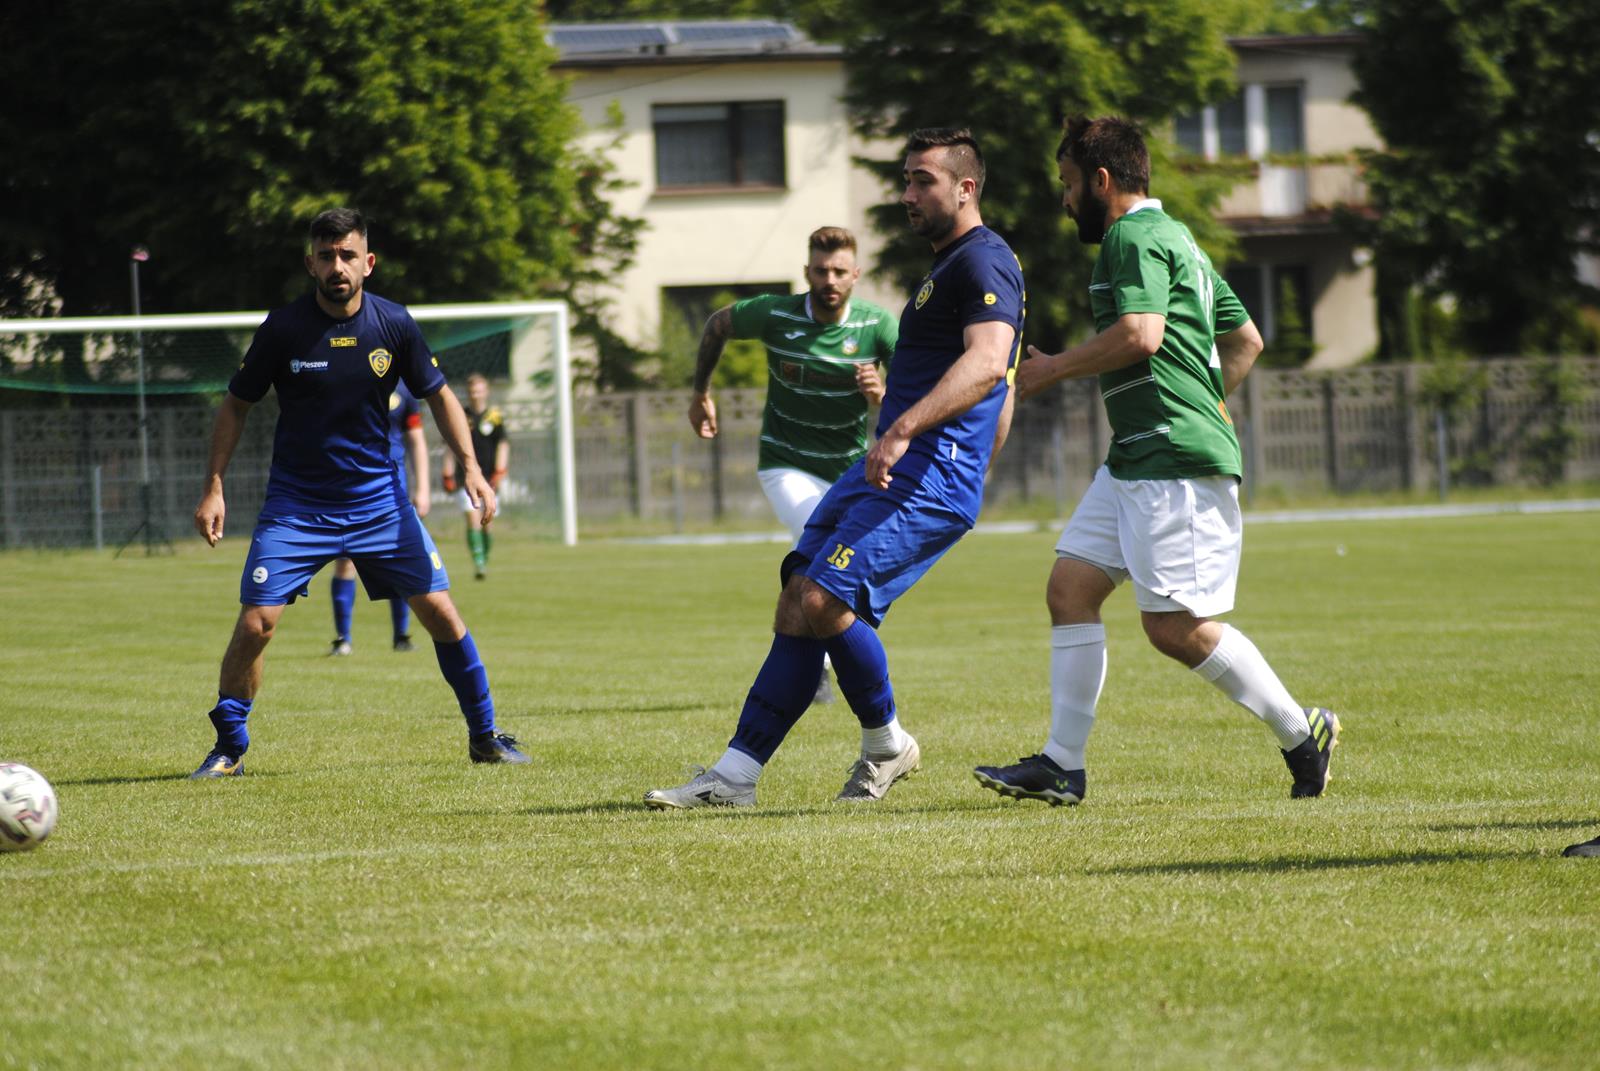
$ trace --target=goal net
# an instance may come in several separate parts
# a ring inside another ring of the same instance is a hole
[[[265,312],[130,317],[0,319],[0,546],[101,546],[148,519],[168,537],[186,536],[206,463],[212,415]],[[409,307],[457,396],[466,405],[465,379],[476,371],[490,380],[492,404],[504,413],[512,461],[500,492],[505,521],[572,544],[577,541],[568,309],[562,301],[414,306]],[[252,521],[265,490],[277,401],[271,392],[254,411],[228,471],[230,532]],[[426,417],[435,518],[453,523],[455,507],[439,486],[443,446],[431,419]]]

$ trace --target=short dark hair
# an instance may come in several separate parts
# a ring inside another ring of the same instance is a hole
[[[975,179],[976,197],[981,200],[986,177],[986,170],[983,156],[976,139],[968,128],[932,127],[915,130],[909,137],[906,144],[906,153],[923,151],[936,147],[946,147],[951,150],[945,157],[957,181],[968,178]]]
[[[1121,117],[1110,116],[1091,119],[1083,116],[1075,116],[1066,121],[1062,138],[1056,153],[1056,160],[1070,159],[1087,178],[1103,167],[1122,192],[1134,194],[1146,193],[1149,189],[1150,171],[1149,154],[1142,136],[1135,125]]]
[[[813,231],[809,237],[808,246],[809,252],[833,253],[842,250],[848,250],[854,253],[857,247],[856,240],[850,231],[841,227],[825,226]]]
[[[368,227],[365,218],[359,210],[346,207],[337,207],[321,212],[312,220],[309,230],[310,243],[314,245],[319,240],[334,241],[352,232],[357,232],[364,240],[368,236]]]

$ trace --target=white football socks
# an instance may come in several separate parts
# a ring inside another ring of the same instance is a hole
[[[1289,750],[1304,741],[1310,733],[1310,727],[1304,711],[1295,701],[1255,645],[1243,633],[1224,623],[1221,638],[1213,652],[1193,671],[1260,718],[1275,733],[1282,749]]]
[[[743,751],[730,747],[710,768],[708,772],[713,773],[725,782],[742,787],[755,785],[764,768],[764,764]]]
[[[1094,723],[1097,702],[1105,679],[1107,661],[1104,624],[1097,623],[1052,626],[1050,669],[1052,720],[1050,732],[1043,754],[1064,770],[1072,771],[1085,769],[1084,748]]]
[[[873,760],[880,760],[894,757],[904,751],[909,741],[909,736],[901,728],[897,718],[893,718],[884,726],[873,728],[862,727],[861,757]]]

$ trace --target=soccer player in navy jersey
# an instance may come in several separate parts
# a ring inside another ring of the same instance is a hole
[[[246,721],[261,681],[264,652],[286,605],[307,592],[308,581],[323,566],[340,555],[352,558],[371,599],[404,598],[432,638],[441,669],[467,721],[472,762],[528,763],[512,737],[497,732],[487,675],[472,638],[448,594],[448,578],[435,547],[410,501],[390,444],[388,402],[400,381],[428,404],[448,448],[461,466],[464,486],[493,516],[495,496],[472,454],[466,418],[405,307],[363,290],[377,259],[368,249],[366,221],[358,211],[341,208],[321,213],[311,224],[306,268],[315,282],[314,292],[268,315],[229,386],[214,425],[206,485],[194,517],[197,530],[214,547],[224,532],[223,478],[251,406],[275,388],[280,409],[268,486],[241,578],[241,611],[221,666],[218,702],[210,713],[217,741],[192,777],[200,779],[239,775],[249,740]]]
[[[420,519],[430,512],[429,463],[420,405],[401,381],[388,401],[391,452],[398,466],[398,474],[406,483],[410,499]],[[357,572],[354,564],[347,556],[335,560],[331,585],[331,602],[336,634],[329,651],[330,656],[348,656],[353,653],[352,628]],[[414,649],[409,632],[409,606],[405,599],[396,597],[390,600],[393,651],[408,652]]]
[[[831,658],[842,692],[863,728],[861,751],[837,799],[874,802],[921,764],[919,744],[900,727],[885,654],[876,630],[892,602],[914,584],[977,520],[987,468],[1009,427],[1011,370],[1015,368],[1024,316],[1023,271],[1003,239],[982,225],[979,203],[984,182],[983,156],[968,130],[920,129],[907,141],[902,202],[913,231],[932,242],[935,262],[903,312],[877,428],[878,439],[865,456],[839,477],[813,511],[795,548],[783,559],[773,644],[748,694],[733,737],[721,759],[684,785],[647,792],[644,803],[653,809],[754,805],[756,781],[779,745],[813,700],[826,652]]]

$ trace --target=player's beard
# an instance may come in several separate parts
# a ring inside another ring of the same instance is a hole
[[[336,276],[330,279],[318,278],[317,287],[322,296],[332,303],[338,305],[343,305],[353,299],[361,290],[361,280],[351,282]],[[347,284],[349,289],[345,291],[338,290],[338,284]]]
[[[915,234],[928,240],[936,246],[954,230],[956,222],[956,212],[945,213],[941,212],[931,213],[925,210],[919,210],[919,215],[910,221],[911,228]]]
[[[818,290],[813,290],[811,294],[813,300],[813,304],[832,311],[841,308],[848,299],[850,291],[846,290],[831,294]]]
[[[1086,185],[1081,194],[1080,204],[1073,217],[1076,224],[1080,242],[1087,245],[1099,244],[1103,241],[1107,225],[1108,206],[1106,201],[1098,196],[1091,188]]]

